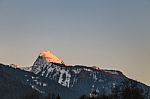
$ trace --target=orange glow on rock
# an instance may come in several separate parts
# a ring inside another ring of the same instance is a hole
[[[59,58],[55,56],[52,52],[48,51],[44,51],[40,53],[40,56],[44,57],[48,60],[47,61],[55,63],[64,64],[64,62]]]

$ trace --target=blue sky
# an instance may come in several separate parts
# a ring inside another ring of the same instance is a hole
[[[85,0],[19,0],[0,0],[0,47],[1,45],[0,54],[0,62],[7,64],[15,63],[24,66],[32,65],[35,60],[40,52],[44,50],[50,50],[59,57],[63,59],[66,64],[82,64],[86,65],[91,66],[95,65],[101,68],[112,69],[117,69],[122,71],[128,76],[135,79],[143,82],[150,85],[149,73],[150,69],[150,1],[148,0]]]

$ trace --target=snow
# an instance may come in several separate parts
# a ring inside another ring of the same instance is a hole
[[[81,71],[81,69],[74,69],[72,70],[75,74],[79,74]]]
[[[44,72],[43,70],[41,75],[44,76],[45,70]]]
[[[100,92],[98,88],[97,87],[96,91],[98,94]]]
[[[96,81],[98,79],[96,75],[97,74],[93,74],[93,79]]]
[[[105,70],[105,72],[115,75],[118,75],[118,72],[116,71],[111,71]]]
[[[32,70],[32,66],[27,66],[29,67],[18,67],[22,70],[27,71],[31,71]]]
[[[24,75],[26,77],[29,75]]]
[[[18,68],[20,66],[16,64],[10,64],[10,66],[14,68]]]
[[[36,81],[36,84],[41,86],[43,84],[40,82]]]
[[[92,85],[92,88],[96,87],[94,86],[96,85]]]
[[[73,84],[70,86],[73,87],[74,85],[77,81],[78,80],[76,76],[73,78]]]
[[[117,87],[116,86],[116,84],[114,83],[112,83],[113,88]]]
[[[30,77],[33,79],[36,77],[32,76]]]
[[[34,85],[30,86],[33,88],[34,88]]]
[[[60,76],[58,82],[59,83],[63,85],[64,86],[68,87],[69,89],[70,80],[71,76],[67,70],[66,72],[63,68],[61,71],[60,69]],[[63,79],[63,75],[65,74],[66,76],[64,81]]]
[[[36,80],[32,80],[36,82],[38,81]]]
[[[41,93],[45,93],[46,92],[42,91],[35,86],[33,85],[31,85],[32,89],[34,89]]]
[[[53,72],[53,71],[55,68],[50,67],[52,68],[48,68],[48,73]],[[45,75],[48,76],[48,75],[49,74]]]
[[[93,70],[85,68],[84,69],[85,71],[89,71],[89,72]]]
[[[56,72],[53,76],[54,79],[58,74],[59,76],[59,72]]]
[[[45,83],[43,83],[44,88],[46,86],[48,85]]]
[[[97,80],[100,82],[103,82],[103,80],[101,79]]]
[[[53,52],[48,51],[44,51],[42,52],[41,52],[39,56],[41,56],[45,58],[46,58],[47,61],[50,62],[62,64],[64,64],[64,62],[53,54],[51,53]]]

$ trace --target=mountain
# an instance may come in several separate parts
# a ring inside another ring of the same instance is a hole
[[[53,80],[58,83],[65,87],[66,87],[77,92],[76,94],[80,96],[83,95],[92,95],[93,92],[95,92],[99,94],[100,95],[112,95],[115,89],[116,91],[122,92],[125,88],[126,87],[134,87],[139,89],[146,98],[144,99],[149,99],[150,93],[150,87],[147,86],[143,84],[128,78],[119,71],[113,70],[104,70],[97,68],[90,67],[77,65],[73,66],[67,66],[63,63],[62,62],[52,61],[54,60],[53,58],[51,62],[48,57],[43,56],[40,54],[37,59],[34,63],[32,67],[31,72],[50,79]]]
[[[50,94],[53,95],[57,96],[58,95],[62,97],[64,98],[62,99],[70,99],[74,92],[70,89],[66,88],[67,87],[62,86],[56,82],[47,78],[43,77],[42,77],[31,72],[25,71],[18,68],[14,68],[8,65],[6,65],[0,64],[0,99],[28,99],[25,97],[31,94],[31,97],[33,93],[39,96],[38,98],[37,97],[33,98],[28,98],[30,99],[46,99],[46,97],[50,95]],[[69,93],[69,97],[68,95]]]
[[[39,55],[35,62],[34,62],[33,66],[29,67],[22,67],[24,68],[14,65],[6,65],[0,64],[0,99],[60,99],[56,96],[60,96],[63,99],[92,99],[105,99],[150,99],[150,87],[146,85],[131,79],[125,76],[122,72],[115,70],[106,70],[95,67],[96,66],[92,67],[77,65],[73,66],[65,65],[65,63],[59,58],[53,54],[49,51],[44,51],[39,54]]]
[[[34,92],[35,92],[37,91],[31,88],[31,87],[27,85],[22,81],[24,79],[18,79],[20,76],[24,76],[19,74],[21,73],[18,73],[18,70],[9,66],[8,66],[1,64],[0,65],[0,99],[22,99],[28,94]],[[15,75],[18,74],[20,75]]]

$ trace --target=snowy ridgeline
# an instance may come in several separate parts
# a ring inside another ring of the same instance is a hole
[[[64,86],[70,88],[68,87],[73,87],[76,82],[77,84],[78,78],[79,75],[80,77],[80,73],[84,71],[85,72],[89,73],[89,78],[90,76],[93,80],[94,81],[101,82],[105,81],[99,77],[100,71],[101,71],[114,75],[118,75],[120,74],[116,71],[102,70],[98,69],[100,68],[95,68],[83,66],[67,66],[59,64],[57,64],[49,62],[44,58],[38,58],[34,64],[31,71],[35,73],[36,74],[40,74],[42,76],[47,77],[58,82],[60,84]]]

